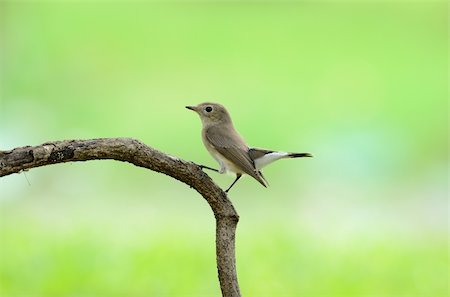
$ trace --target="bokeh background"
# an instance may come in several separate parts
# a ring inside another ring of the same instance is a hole
[[[167,153],[210,166],[217,166],[200,142],[200,119],[183,107],[205,101],[217,101],[228,107],[236,126],[251,146],[315,154],[313,159],[282,160],[264,170],[271,185],[267,190],[250,178],[242,179],[229,194],[241,217],[237,234],[237,268],[243,296],[344,296],[435,297],[448,295],[448,202],[447,3],[443,1],[294,2],[276,3],[212,2],[0,1],[0,88],[0,146],[2,150],[54,140],[108,137],[133,137]],[[42,167],[0,179],[0,296],[220,296],[215,264],[214,218],[205,200],[187,186],[163,175],[115,161],[95,161]],[[208,173],[221,187],[229,186],[234,177]]]

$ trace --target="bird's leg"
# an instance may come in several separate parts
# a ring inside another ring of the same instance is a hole
[[[238,173],[236,175],[236,179],[234,181],[225,192],[228,193],[228,192],[239,179],[241,178],[242,174]]]
[[[219,172],[219,170],[213,168],[203,165],[198,165],[203,171],[203,169],[207,169],[217,172]]]

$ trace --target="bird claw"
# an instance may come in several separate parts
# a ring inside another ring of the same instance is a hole
[[[211,170],[217,172],[219,172],[219,170],[213,168],[203,165],[199,165],[197,164],[202,170],[205,169]]]

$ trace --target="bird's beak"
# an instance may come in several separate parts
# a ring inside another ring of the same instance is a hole
[[[187,109],[191,110],[196,111],[196,107],[194,106],[186,106]]]

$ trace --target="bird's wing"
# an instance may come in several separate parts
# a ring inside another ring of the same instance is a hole
[[[241,169],[245,173],[253,177],[264,186],[266,186],[264,180],[256,169],[253,161],[249,155],[248,151],[248,147],[239,135],[234,129],[217,129],[215,126],[208,128],[205,134],[206,138],[213,147],[224,157]]]

